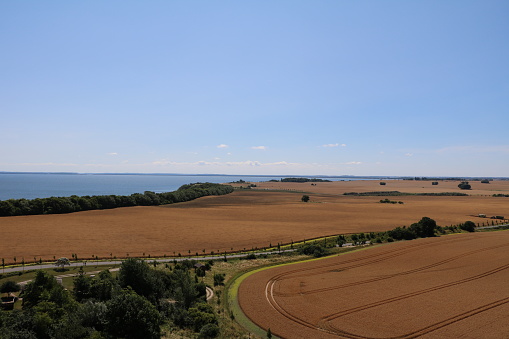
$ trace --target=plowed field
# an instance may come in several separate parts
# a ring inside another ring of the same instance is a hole
[[[429,192],[460,191],[457,187],[458,182],[440,182],[438,186],[432,186],[430,182],[390,181],[383,187],[376,181],[344,182],[317,183],[317,185],[289,183],[260,183],[259,188],[272,188],[310,192],[311,202],[301,203],[301,193],[246,190],[223,196],[204,197],[187,203],[153,207],[134,207],[81,212],[69,214],[9,217],[0,217],[0,231],[3,239],[0,248],[0,258],[5,258],[6,264],[16,257],[19,263],[23,257],[26,262],[37,258],[50,259],[63,256],[70,257],[73,252],[80,258],[95,256],[104,257],[116,256],[120,257],[149,255],[154,256],[195,253],[226,251],[262,247],[328,235],[358,232],[382,231],[411,224],[426,216],[434,219],[441,226],[462,223],[469,220],[479,223],[492,221],[476,217],[479,213],[509,217],[509,198],[492,198],[493,193],[509,193],[509,181],[500,181],[489,184],[471,183],[480,187],[467,193],[472,194],[491,189],[488,195],[475,195],[466,197],[412,196],[390,197],[391,200],[403,201],[404,204],[379,204],[380,197],[365,197],[343,196],[343,192],[358,191],[395,190],[406,192],[421,190]]]
[[[239,286],[239,302],[246,315],[262,328],[270,328],[272,333],[283,338],[506,338],[509,334],[509,230],[500,232],[464,234],[423,239],[389,244],[320,260],[268,269],[251,275]]]

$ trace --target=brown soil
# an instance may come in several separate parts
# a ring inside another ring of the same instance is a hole
[[[470,220],[479,223],[492,221],[476,217],[480,213],[509,216],[509,198],[491,198],[492,193],[509,193],[509,182],[500,181],[489,184],[475,183],[485,189],[490,188],[489,194],[464,197],[436,197],[414,196],[388,197],[392,200],[404,201],[403,205],[379,204],[380,197],[362,197],[342,196],[342,192],[358,191],[395,190],[403,192],[415,191],[419,189],[414,181],[387,181],[387,186],[380,186],[377,181],[356,181],[351,182],[317,183],[317,185],[290,183],[260,183],[259,189],[270,188],[311,191],[311,202],[303,204],[300,200],[302,194],[293,192],[269,192],[261,190],[238,191],[228,195],[207,197],[186,203],[154,207],[135,207],[81,212],[72,214],[8,217],[0,218],[0,227],[4,240],[0,249],[0,257],[11,263],[16,256],[18,264],[23,256],[26,262],[37,258],[50,259],[75,253],[81,258],[94,256],[107,257],[111,255],[119,257],[149,255],[154,256],[195,253],[202,254],[204,249],[208,253],[262,247],[328,235],[356,232],[384,231],[399,226],[409,225],[425,216],[435,219],[442,226],[461,223]],[[428,191],[453,191],[458,182],[442,182],[437,186],[431,186],[431,182],[419,182]],[[480,193],[479,188],[468,193]]]
[[[388,244],[361,251],[310,262],[278,267],[253,274],[240,285],[239,302],[246,315],[260,326],[283,338],[434,338],[504,338],[509,332],[509,324],[506,320],[509,309],[509,267],[507,254],[509,249],[509,231],[453,235]]]

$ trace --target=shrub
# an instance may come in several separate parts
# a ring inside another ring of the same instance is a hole
[[[460,228],[463,230],[470,232],[474,232],[475,230],[475,223],[471,221],[466,221],[464,224],[460,225]]]
[[[327,253],[326,249],[319,245],[309,244],[307,244],[299,249],[299,253],[302,254],[308,255],[312,255],[315,257],[319,257],[323,256]]]
[[[215,273],[213,277],[214,281],[214,286],[217,286],[224,285],[225,275],[226,274],[216,273]]]
[[[216,338],[219,334],[219,327],[215,324],[205,324],[201,329],[199,334],[199,338],[202,339]]]
[[[463,189],[467,190],[471,189],[471,185],[469,185],[468,181],[463,181],[457,186],[461,189]]]

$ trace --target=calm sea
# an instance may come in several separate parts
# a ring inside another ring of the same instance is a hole
[[[282,176],[218,176],[196,175],[128,175],[114,174],[110,175],[100,174],[27,174],[0,173],[0,200],[28,198],[29,199],[51,197],[62,197],[74,195],[82,196],[87,195],[129,195],[135,193],[143,193],[144,191],[163,192],[173,191],[185,184],[200,182],[223,183],[241,180],[256,182],[267,181],[273,179],[279,180]],[[335,181],[342,180],[359,180],[348,177],[342,178],[326,178]]]

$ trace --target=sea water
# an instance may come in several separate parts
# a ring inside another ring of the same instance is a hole
[[[64,197],[74,195],[82,196],[89,195],[129,195],[135,193],[142,193],[146,191],[152,191],[157,193],[173,191],[185,184],[200,182],[225,183],[241,180],[255,182],[278,180],[285,176],[220,175],[166,175],[156,174],[152,175],[128,174],[92,174],[16,173],[0,173],[0,200],[15,199],[29,199],[51,197]],[[339,177],[331,178],[327,177],[328,180],[356,180],[349,177]]]

